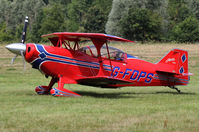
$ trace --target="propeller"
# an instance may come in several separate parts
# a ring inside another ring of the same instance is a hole
[[[24,57],[26,49],[26,44],[24,44],[26,39],[26,34],[28,22],[28,16],[26,16],[25,19],[24,27],[23,30],[21,43],[13,43],[6,46],[5,47],[10,51],[15,54],[17,54],[12,58],[11,63],[12,65],[19,54],[20,55],[21,55],[23,59],[24,70],[26,66],[25,65],[25,57]]]
[[[27,28],[28,22],[28,16],[26,16],[25,19],[25,21],[22,35],[22,41],[20,41],[24,44],[25,43],[26,35]]]

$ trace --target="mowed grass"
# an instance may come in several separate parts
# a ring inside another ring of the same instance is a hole
[[[199,131],[199,73],[199,44],[128,44],[124,45],[118,44],[114,44],[115,47],[120,48],[127,52],[135,55],[142,59],[147,60],[152,62],[156,62],[170,50],[174,48],[181,48],[189,51],[189,66],[190,72],[194,73],[188,86],[178,87],[182,92],[181,94],[167,87],[131,87],[119,89],[103,89],[78,85],[65,85],[65,87],[82,95],[81,97],[76,98],[72,97],[68,98],[63,97],[59,98],[48,95],[42,96],[38,95],[34,92],[34,88],[39,85],[48,85],[50,78],[46,79],[39,71],[32,69],[28,63],[26,66],[26,70],[24,71],[21,57],[18,57],[14,65],[10,65],[10,60],[14,55],[8,52],[4,47],[4,45],[0,46],[0,119],[0,131],[3,132],[21,131],[50,132],[60,131],[83,132],[91,132],[95,131],[102,132],[106,132],[157,131]]]

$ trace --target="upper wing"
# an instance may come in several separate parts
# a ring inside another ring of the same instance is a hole
[[[53,33],[45,35],[42,35],[42,37],[46,37],[54,44],[52,45],[57,45],[53,42],[57,42],[58,39],[61,38],[64,40],[73,41],[78,41],[91,40],[98,39],[96,40],[107,41],[113,41],[128,42],[135,42],[133,41],[132,41],[122,38],[119,37],[106,34],[96,33],[82,33],[66,32],[56,32],[58,33]]]

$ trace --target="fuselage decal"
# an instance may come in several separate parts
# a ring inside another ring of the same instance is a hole
[[[99,68],[99,63],[92,62],[88,62],[74,59],[68,57],[57,55],[52,54],[47,52],[43,46],[41,45],[35,44],[37,50],[40,54],[39,55],[40,58],[35,59],[33,62],[31,62],[33,66],[33,68],[40,69],[42,63],[43,64],[45,62],[55,62],[59,63],[68,64],[72,65],[85,67],[90,68],[99,69],[100,67]],[[105,64],[103,65],[105,70],[110,71],[111,71],[110,66],[111,65],[107,65]]]
[[[113,77],[127,80],[131,81],[135,81],[139,82],[140,80],[144,79],[144,82],[147,83],[151,83],[153,79],[154,74],[153,73],[149,73],[142,71],[135,70],[127,68],[127,69],[124,70],[126,71],[121,71],[121,68],[117,66],[113,68],[113,72],[112,75]],[[122,74],[122,78],[121,76]]]

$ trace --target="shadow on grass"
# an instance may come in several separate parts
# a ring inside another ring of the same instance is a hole
[[[196,93],[188,92],[183,92],[179,93],[174,91],[170,92],[172,91],[164,91],[160,92],[153,93],[155,94],[167,94],[180,95],[196,95]]]
[[[126,92],[121,92],[107,93],[100,93],[88,91],[73,91],[81,95],[82,96],[88,96],[98,98],[111,98],[115,99],[126,98],[138,98],[134,96],[135,94],[136,93]]]
[[[139,96],[139,97],[135,95],[147,95],[153,94],[155,95],[164,94],[180,95],[196,95],[196,93],[183,92],[179,93],[174,91],[169,92],[171,91],[155,92],[140,93],[130,92],[122,92],[106,93],[100,93],[88,91],[73,91],[81,95],[82,96],[87,96],[99,98],[112,98],[116,99],[125,98],[142,98]]]
[[[80,94],[82,96],[86,96],[98,98],[110,98],[114,99],[129,98],[142,98],[142,96],[137,96],[140,95],[162,95],[160,94],[165,95],[174,95],[178,96],[185,95],[197,95],[197,93],[187,92],[183,92],[179,93],[176,91],[164,91],[154,92],[156,91],[152,92],[131,92],[123,91],[113,92],[109,92],[105,93],[107,92],[102,93],[102,92],[86,91],[78,91],[80,90],[76,91],[74,90],[73,92]],[[25,94],[31,96],[36,96],[38,95],[34,93],[36,92],[31,92],[27,91],[29,92],[23,91],[25,92],[18,92],[14,94],[19,95],[23,95]],[[50,95],[43,95],[46,96],[52,96]]]

